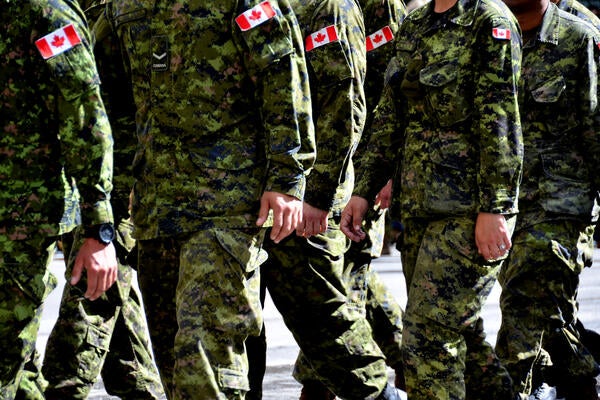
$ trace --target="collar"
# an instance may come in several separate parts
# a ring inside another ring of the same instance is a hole
[[[558,44],[559,31],[560,27],[560,22],[559,9],[553,2],[549,2],[548,7],[544,15],[542,20],[542,24],[537,38],[540,42],[549,43],[556,45]]]
[[[448,15],[447,20],[457,25],[466,26],[470,26],[474,21],[479,4],[481,0],[457,0],[457,3],[447,11]],[[422,20],[433,14],[434,5],[434,1],[431,1],[427,7],[422,7],[416,10],[412,13],[412,17],[416,20]]]

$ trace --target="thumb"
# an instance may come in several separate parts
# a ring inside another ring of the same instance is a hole
[[[262,226],[266,221],[268,217],[269,209],[268,201],[266,199],[262,198],[261,197],[260,208],[258,216],[258,217],[256,221],[256,225],[258,226]]]

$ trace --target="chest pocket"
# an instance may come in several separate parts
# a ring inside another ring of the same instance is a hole
[[[468,103],[467,95],[461,91],[460,84],[459,68],[457,61],[446,61],[448,60],[429,65],[420,70],[419,75],[419,81],[424,92],[425,98],[425,109],[428,115],[442,127],[447,127],[465,121],[471,114],[472,107]]]
[[[129,61],[131,61],[134,74],[136,68],[145,69],[145,63],[148,58],[148,53],[152,50],[145,48],[142,44],[147,42],[146,36],[150,36],[150,30],[148,24],[144,18],[148,12],[144,6],[140,1],[132,0],[121,0],[117,1],[113,1],[109,7],[111,12],[110,19],[118,34],[124,44],[124,50],[127,52]],[[140,64],[138,67],[134,64]]]
[[[567,84],[565,78],[561,75],[545,77],[538,75],[539,78],[532,80],[529,84],[529,89],[533,102],[531,111],[535,114],[532,118],[539,121],[552,121],[547,126],[548,132],[555,136],[562,136],[565,132],[574,128],[578,125],[577,116],[577,112],[573,108],[576,104],[570,104],[567,100]]]

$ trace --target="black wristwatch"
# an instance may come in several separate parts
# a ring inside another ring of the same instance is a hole
[[[109,244],[115,239],[116,235],[115,229],[112,223],[104,223],[99,225],[94,225],[88,228],[86,228],[84,236],[93,238],[104,244]]]

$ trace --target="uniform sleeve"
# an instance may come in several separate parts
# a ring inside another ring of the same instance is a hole
[[[269,164],[265,190],[284,193],[303,200],[306,187],[306,175],[313,165],[315,157],[315,145],[314,128],[311,118],[311,101],[307,70],[300,33],[297,20],[287,0],[268,0],[276,13],[275,17],[267,23],[242,33],[250,51],[248,67],[258,79],[257,86],[260,93],[262,115],[266,138],[266,154]],[[257,3],[251,2],[245,6],[251,8]]]
[[[579,105],[583,123],[581,148],[582,148],[590,178],[592,191],[595,195],[595,205],[592,212],[594,219],[598,219],[598,207],[600,196],[600,175],[597,171],[600,164],[600,116],[598,100],[598,96],[600,85],[598,78],[598,60],[600,60],[600,51],[598,47],[598,38],[589,36],[586,43],[586,57],[584,61],[579,64],[582,70],[579,75],[583,77],[584,81],[582,86],[588,89],[579,91],[582,97],[578,103]]]
[[[351,159],[362,134],[366,116],[366,107],[363,87],[366,69],[365,35],[362,14],[359,8],[344,1],[325,1],[314,13],[308,32],[304,31],[305,39],[306,55],[309,65],[315,124],[315,132],[317,143],[317,159],[307,183],[306,202],[322,210],[331,210],[335,199],[336,189],[346,181]]]
[[[110,192],[112,188],[112,148],[113,144],[110,126],[100,94],[100,83],[90,43],[90,37],[85,19],[79,7],[75,3],[52,0],[53,8],[50,15],[55,30],[72,23],[82,42],[47,60],[53,78],[59,90],[58,102],[59,132],[64,160],[65,175],[69,178],[74,178],[82,200],[81,208],[83,225],[92,225],[113,221],[110,199]]]
[[[480,155],[478,180],[479,194],[479,208],[481,212],[510,214],[518,212],[518,190],[521,178],[523,158],[523,145],[518,104],[518,82],[520,74],[521,53],[520,32],[514,20],[508,18],[492,17],[484,20],[477,28],[476,39],[480,45],[474,71],[476,75],[474,101],[473,131],[479,142]]]
[[[398,93],[401,76],[401,70],[397,59],[393,58],[388,65],[383,92],[374,113],[372,124],[365,133],[368,140],[361,144],[359,148],[360,152],[356,154],[357,162],[355,187],[354,194],[373,202],[377,193],[389,180],[394,178],[397,162],[396,156],[402,145],[402,135],[403,127],[399,118],[402,105],[400,101],[401,97]],[[393,184],[398,185],[399,181]]]

